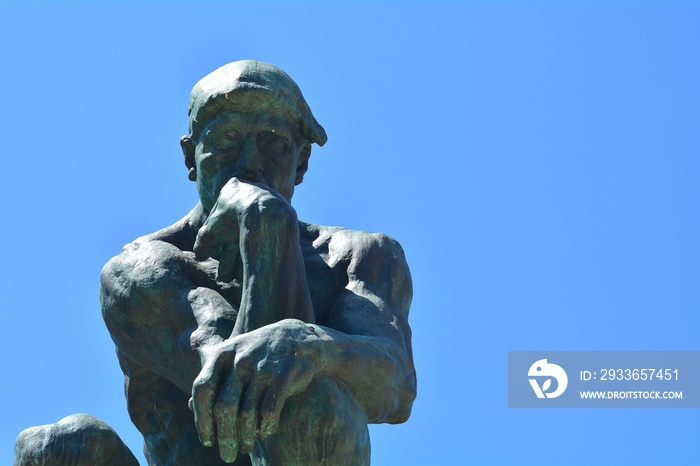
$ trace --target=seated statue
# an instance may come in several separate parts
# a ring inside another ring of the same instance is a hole
[[[125,382],[129,415],[144,437],[144,450],[150,465],[364,465],[370,462],[368,423],[401,423],[408,419],[417,388],[407,318],[412,295],[411,275],[399,243],[385,235],[300,222],[290,200],[307,171],[312,144],[324,145],[327,138],[293,80],[278,68],[258,61],[244,60],[220,68],[196,83],[189,100],[189,133],[180,140],[190,180],[196,182],[200,202],[183,218],[171,226],[134,240],[104,266],[101,277],[102,314],[116,347]]]

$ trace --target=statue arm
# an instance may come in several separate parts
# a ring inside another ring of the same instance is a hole
[[[165,241],[142,239],[127,245],[119,255],[111,259],[102,270],[100,292],[103,318],[112,338],[120,352],[143,367],[170,381],[186,394],[191,394],[192,384],[201,369],[198,347],[224,340],[230,335],[236,320],[236,310],[222,295],[228,290],[214,290],[216,261],[196,261],[193,252],[184,252]],[[234,301],[239,294],[232,288],[229,292]],[[197,286],[207,282],[212,288]]]
[[[352,257],[348,270],[349,282],[332,309],[328,324],[318,331],[321,342],[321,372],[328,371],[348,386],[365,410],[369,423],[400,423],[408,419],[416,392],[416,376],[412,358],[411,333],[407,320],[412,294],[411,276],[400,245],[394,240],[385,235],[350,232],[353,236],[364,235],[358,238],[349,238],[354,243]],[[347,239],[341,238],[341,249]]]

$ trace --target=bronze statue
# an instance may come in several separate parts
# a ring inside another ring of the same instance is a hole
[[[408,419],[416,392],[416,377],[412,359],[411,334],[407,319],[412,293],[411,276],[399,243],[385,235],[299,222],[290,199],[306,173],[313,143],[323,145],[327,138],[293,80],[278,68],[258,61],[244,60],[221,67],[194,85],[189,104],[189,134],[180,140],[190,180],[196,181],[200,202],[176,224],[131,242],[103,268],[101,279],[102,314],[116,346],[124,374],[129,415],[145,438],[145,452],[150,465],[203,465],[228,463],[266,465],[341,465],[370,464],[370,445],[367,423],[401,423]]]

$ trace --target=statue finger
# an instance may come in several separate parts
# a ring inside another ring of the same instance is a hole
[[[268,389],[261,404],[260,413],[261,420],[260,423],[260,438],[263,440],[270,436],[275,434],[278,428],[281,412],[286,401],[285,391],[281,386],[276,386]]]
[[[210,257],[213,257],[217,251],[218,242],[215,234],[210,229],[209,225],[205,224],[198,232],[193,249],[198,260],[204,260]]]
[[[218,280],[222,282],[229,282],[234,279],[235,267],[239,258],[239,245],[237,241],[233,241],[223,246],[219,257]]]
[[[214,444],[215,432],[213,413],[213,407],[217,389],[219,376],[216,362],[219,358],[214,358],[205,364],[200,373],[193,383],[192,394],[195,423],[201,443],[205,446],[211,446]]]
[[[200,442],[205,446],[213,446],[214,428],[212,414],[212,400],[214,396],[214,387],[210,380],[206,382],[202,382],[193,386],[194,414],[196,427],[199,435]]]
[[[247,388],[245,393],[241,401],[241,406],[239,414],[239,429],[240,449],[242,453],[249,453],[253,450],[257,435],[258,422],[259,416],[259,409],[264,389],[259,377],[253,377]]]
[[[242,384],[236,374],[235,369],[232,368],[231,372],[228,377],[221,391],[214,410],[217,429],[217,438],[219,446],[220,457],[224,462],[231,463],[236,459],[239,447],[238,440],[238,415],[240,400],[240,395],[242,388]]]

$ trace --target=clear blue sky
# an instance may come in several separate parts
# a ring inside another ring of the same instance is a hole
[[[372,427],[373,465],[615,465],[700,464],[700,410],[516,410],[507,408],[507,351],[512,350],[700,350],[700,5],[696,2],[564,2],[465,2],[213,3],[165,2],[56,5],[52,3],[3,4],[0,30],[2,109],[0,119],[4,157],[1,292],[3,309],[0,462],[10,464],[15,436],[26,427],[54,422],[70,413],[89,412],[108,422],[141,458],[141,439],[126,414],[120,369],[100,314],[98,292],[100,267],[127,242],[182,218],[196,202],[195,186],[189,182],[177,141],[187,130],[187,99],[193,83],[214,69],[235,59],[254,58],[276,64],[296,79],[330,141],[312,154],[309,173],[293,199],[300,217],[311,222],[388,233],[404,246],[416,286],[411,316],[419,391],[412,418],[405,425]]]

